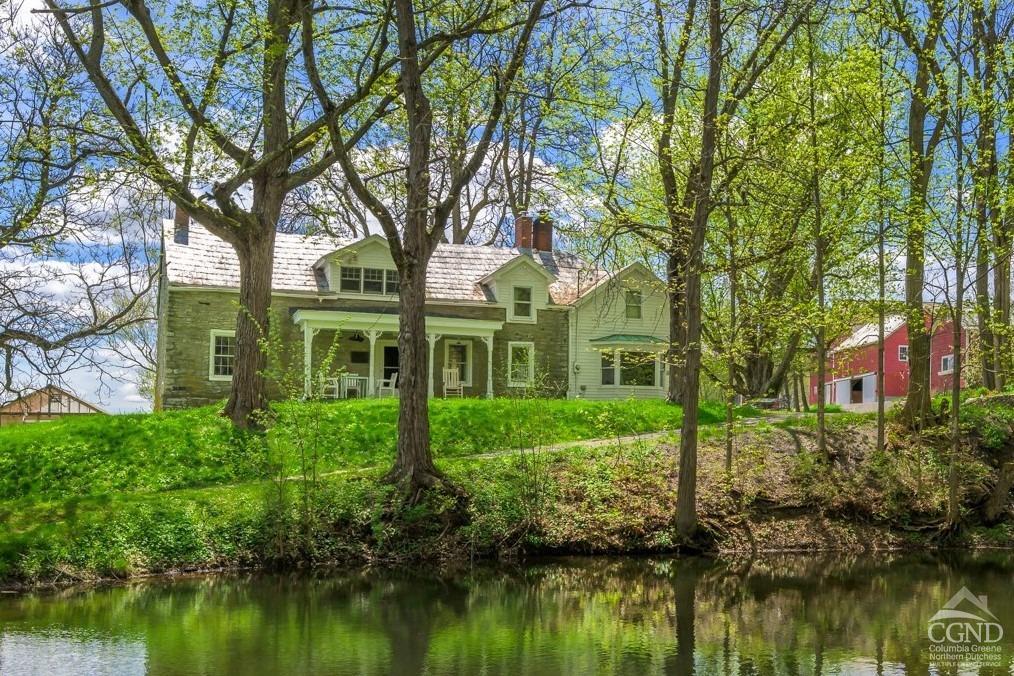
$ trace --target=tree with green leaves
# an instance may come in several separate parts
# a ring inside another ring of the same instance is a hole
[[[331,113],[340,102],[314,55],[315,16],[304,12],[302,23],[304,55],[317,103],[324,112],[331,148],[355,195],[380,224],[399,272],[400,290],[399,315],[399,430],[396,462],[388,476],[414,501],[425,490],[448,482],[434,465],[429,442],[427,375],[428,350],[425,323],[426,277],[430,257],[445,236],[452,213],[458,206],[462,190],[473,180],[487,157],[534,32],[547,10],[546,0],[537,0],[525,5],[479,3],[460,14],[469,19],[462,25],[457,14],[438,4],[419,9],[412,0],[395,0],[389,9],[398,63],[397,75],[404,108],[386,124],[386,142],[399,142],[401,162],[398,171],[404,186],[404,204],[401,224],[378,192],[371,188],[355,158],[356,130]],[[471,133],[457,137],[468,145],[455,151],[467,154],[467,160],[457,164],[447,183],[439,180],[447,176],[433,170],[434,144],[453,142],[446,132],[448,120],[463,109],[486,112],[473,115]],[[447,42],[437,38],[449,34],[466,35],[451,52]],[[380,39],[385,43],[389,38],[386,28]],[[458,58],[469,65],[457,68]]]
[[[252,426],[265,404],[264,355],[259,346],[269,319],[275,234],[296,190],[314,181],[335,164],[338,157],[328,143],[327,127],[335,122],[352,127],[345,141],[352,145],[379,119],[392,112],[401,93],[399,77],[393,72],[400,61],[387,42],[394,8],[364,2],[335,6],[310,0],[273,0],[245,5],[232,0],[152,6],[141,0],[93,2],[83,7],[59,0],[46,0],[47,12],[53,14],[104,105],[107,134],[115,129],[125,137],[123,157],[143,176],[161,188],[177,207],[177,220],[183,228],[191,217],[234,247],[240,266],[235,369],[226,411],[237,427]],[[313,100],[306,45],[326,47],[323,59],[342,85],[327,111],[307,104]],[[448,45],[457,35],[438,34],[426,46]],[[315,35],[297,29],[312,15]]]
[[[897,35],[899,44],[906,48],[908,89],[906,142],[907,148],[907,189],[905,213],[905,295],[909,348],[909,370],[908,391],[903,417],[911,426],[920,427],[928,420],[931,408],[930,383],[930,336],[924,307],[926,243],[926,236],[930,211],[930,185],[938,148],[943,140],[947,123],[948,109],[946,104],[948,86],[942,64],[944,22],[947,10],[944,0],[930,0],[911,2],[907,0],[889,0],[881,17],[888,29]]]

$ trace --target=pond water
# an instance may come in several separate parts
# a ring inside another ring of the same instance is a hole
[[[397,571],[334,572],[294,575],[207,576],[88,590],[0,596],[0,674],[302,675],[307,674],[476,674],[514,676],[530,674],[911,674],[942,673],[1014,674],[1014,557],[1008,552],[969,556],[848,558],[843,556],[781,556],[729,562],[648,558],[564,558],[510,566],[481,566],[450,574]],[[938,632],[975,624],[979,640],[955,630],[935,644],[929,637],[931,620],[964,587],[972,594],[957,597],[954,610],[982,619],[938,619]]]

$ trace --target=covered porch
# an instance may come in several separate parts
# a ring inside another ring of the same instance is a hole
[[[293,322],[302,329],[304,342],[304,393],[309,397],[313,391],[313,379],[333,341],[338,340],[335,363],[365,386],[365,392],[357,391],[360,396],[377,396],[379,384],[400,370],[397,346],[399,317],[396,313],[329,310],[297,310],[293,315]],[[426,337],[429,347],[428,370],[428,396],[433,397],[443,394],[442,368],[456,368],[468,395],[493,398],[493,335],[504,326],[501,321],[435,316],[426,316]],[[319,339],[315,348],[315,337],[324,332],[331,332],[333,336],[322,353]]]

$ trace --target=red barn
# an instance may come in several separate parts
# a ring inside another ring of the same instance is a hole
[[[871,405],[877,401],[878,324],[874,322],[856,327],[851,333],[833,343],[828,353],[828,364],[825,386],[827,403],[851,406]],[[885,398],[889,400],[904,397],[907,393],[909,375],[908,352],[908,328],[903,315],[890,315],[885,318],[885,359],[884,380]],[[930,385],[932,394],[950,391],[953,379],[952,321],[936,321],[927,316],[927,327],[931,328],[930,363]],[[810,379],[810,401],[817,402],[817,378],[815,372]],[[962,329],[962,355],[966,358],[969,339],[967,329]],[[961,385],[965,386],[964,376]]]

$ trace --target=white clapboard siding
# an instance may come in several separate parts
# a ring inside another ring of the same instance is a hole
[[[659,398],[664,396],[664,386],[668,381],[667,367],[657,360],[656,387],[609,385],[601,385],[601,351],[591,340],[615,334],[647,335],[668,341],[669,317],[665,294],[660,281],[636,270],[620,279],[609,283],[571,311],[571,334],[572,356],[570,397],[596,399]],[[642,292],[642,319],[627,319],[625,315],[624,288],[635,288]]]
[[[549,280],[530,266],[524,265],[516,265],[509,269],[495,274],[491,286],[497,301],[507,307],[507,313],[508,321],[525,321],[521,319],[512,318],[513,290],[515,286],[532,288],[533,321],[537,319],[540,311],[545,309],[549,299]]]

